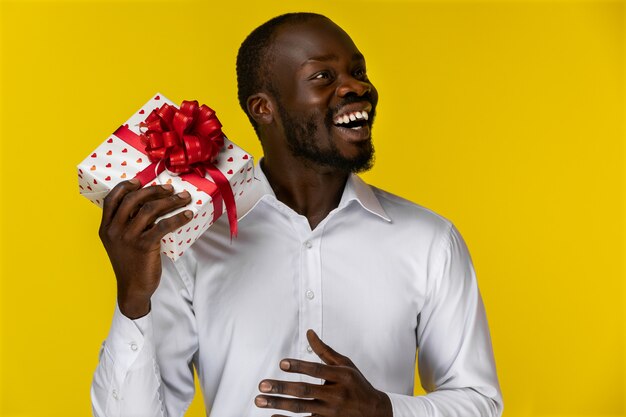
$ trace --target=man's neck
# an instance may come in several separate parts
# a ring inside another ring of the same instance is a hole
[[[284,203],[298,213],[306,217],[312,230],[334,209],[339,205],[345,185],[350,173],[330,168],[318,166],[295,159],[275,161],[266,155],[261,161],[261,167],[279,201]]]

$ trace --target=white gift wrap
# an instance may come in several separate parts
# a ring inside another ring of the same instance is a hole
[[[149,157],[113,134],[98,147],[78,165],[79,192],[101,208],[104,198],[115,185],[122,181],[131,179],[150,164]],[[173,260],[177,260],[192,243],[213,224],[214,210],[212,197],[192,184],[183,180],[179,177],[171,174],[166,170],[160,174],[147,186],[159,184],[172,184],[176,193],[186,190],[191,194],[192,203],[159,218],[157,221],[188,209],[194,211],[194,218],[184,226],[165,236],[161,244],[161,251]],[[231,141],[225,138],[223,147],[214,163],[229,181],[236,202],[251,186],[254,175],[253,158]],[[145,120],[152,110],[160,107],[165,103],[178,107],[161,94],[157,94],[124,123],[130,130],[139,135],[139,123]],[[226,212],[225,205],[221,211]],[[208,174],[207,178],[213,182]]]

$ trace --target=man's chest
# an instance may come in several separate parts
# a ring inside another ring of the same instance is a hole
[[[393,234],[385,234],[376,230],[343,226],[343,230],[334,229],[331,224],[324,232],[310,233],[294,230],[290,225],[277,225],[260,227],[250,236],[242,235],[234,245],[208,240],[199,243],[206,245],[206,251],[213,251],[213,256],[198,264],[195,280],[194,304],[200,340],[213,344],[223,343],[225,339],[254,351],[269,343],[285,344],[294,355],[304,354],[308,346],[304,335],[309,327],[340,349],[353,349],[352,343],[346,334],[373,338],[369,342],[380,347],[381,352],[394,350],[379,338],[383,334],[390,344],[399,341],[415,346],[415,330],[418,315],[424,300],[427,266],[424,260],[396,242]]]

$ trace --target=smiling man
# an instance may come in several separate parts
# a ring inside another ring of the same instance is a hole
[[[239,203],[240,236],[231,243],[227,221],[220,218],[175,264],[159,256],[159,238],[189,221],[185,211],[153,226],[157,217],[189,203],[189,194],[172,195],[170,186],[139,187],[133,180],[119,184],[106,199],[100,233],[114,269],[118,286],[118,302],[109,336],[104,344],[92,386],[93,411],[96,416],[181,416],[194,396],[193,368],[197,369],[207,409],[213,417],[289,415],[384,417],[451,416],[500,416],[503,408],[485,313],[468,250],[457,229],[447,220],[425,208],[368,185],[354,174],[372,167],[374,151],[371,134],[379,94],[367,75],[364,57],[347,34],[328,18],[308,12],[278,16],[253,31],[241,46],[237,60],[239,99],[260,140],[265,154],[256,169],[256,185],[247,202]],[[413,396],[416,352],[425,396]]]

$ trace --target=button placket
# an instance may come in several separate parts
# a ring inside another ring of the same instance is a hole
[[[302,257],[301,297],[301,322],[300,347],[302,354],[307,355],[315,354],[309,345],[306,336],[306,330],[313,329],[321,338],[322,311],[321,296],[321,270],[320,247],[320,241],[318,237],[314,238],[309,237],[302,242],[303,249],[301,253]]]

